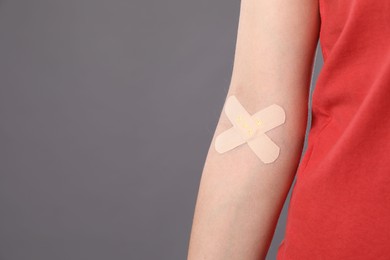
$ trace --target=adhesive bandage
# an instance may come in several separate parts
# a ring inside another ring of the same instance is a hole
[[[253,152],[265,163],[272,163],[277,159],[280,153],[280,148],[264,133],[284,123],[286,117],[283,108],[275,104],[269,106],[257,112],[251,116],[240,103],[234,94],[226,99],[224,110],[228,118],[231,122],[233,126],[216,137],[215,144],[215,148],[217,152],[224,153],[241,145],[247,143]]]

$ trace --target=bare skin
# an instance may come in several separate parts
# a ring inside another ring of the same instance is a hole
[[[281,210],[294,178],[302,150],[307,120],[307,103],[316,47],[319,35],[320,21],[318,1],[312,0],[294,0],[290,1],[274,0],[242,0],[241,5],[236,47],[232,76],[227,97],[234,94],[251,115],[275,102],[286,110],[286,123],[266,133],[281,149],[278,159],[270,164],[264,164],[246,144],[240,146],[221,155],[214,149],[215,137],[233,125],[222,111],[209,149],[202,173],[189,243],[188,260],[254,260],[265,259],[271,242]]]

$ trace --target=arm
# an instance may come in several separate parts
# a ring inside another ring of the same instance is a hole
[[[248,112],[252,114],[274,103],[283,107],[286,113],[286,123],[266,133],[280,148],[280,154],[274,163],[264,164],[245,143],[221,155],[215,149],[215,138],[221,133],[232,126],[225,113],[222,111],[208,152],[201,179],[195,210],[189,245],[188,260],[238,260],[264,259],[268,251],[281,210],[294,178],[302,150],[307,119],[308,96],[315,52],[319,34],[320,22],[317,0],[293,0],[289,1],[275,0],[242,0],[241,5],[236,47],[232,77],[227,96],[235,95]]]

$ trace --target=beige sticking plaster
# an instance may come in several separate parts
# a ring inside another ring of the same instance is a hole
[[[272,163],[277,159],[280,153],[280,149],[265,133],[282,124],[285,122],[285,111],[279,105],[273,104],[257,112],[251,116],[240,103],[234,94],[226,99],[224,110],[227,117],[232,123],[233,127],[223,132],[216,137],[215,144],[215,149],[220,153],[224,153],[241,145],[247,143],[253,152],[265,163]]]

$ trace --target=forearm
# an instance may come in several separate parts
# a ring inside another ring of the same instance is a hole
[[[188,260],[204,259],[217,260],[241,259],[246,260],[264,259],[269,247],[279,215],[295,174],[303,146],[307,116],[307,101],[319,23],[318,19],[316,2],[308,0],[296,0],[294,4],[276,0],[272,4],[268,1],[242,0],[241,11],[236,52],[232,78],[227,96],[235,95],[248,112],[252,114],[274,103],[283,107],[286,114],[286,123],[266,133],[280,148],[280,155],[274,163],[264,164],[246,144],[242,145],[222,154],[215,151],[215,138],[224,131],[233,126],[222,110],[207,156],[201,179],[195,211],[189,247]]]
[[[268,249],[284,201],[293,180],[295,171],[298,164],[304,138],[304,128],[306,121],[304,117],[305,111],[302,107],[296,107],[292,104],[287,106],[287,100],[279,100],[276,104],[283,104],[286,112],[286,123],[282,126],[274,129],[266,134],[280,147],[280,155],[274,163],[264,164],[253,152],[246,143],[223,154],[217,153],[214,146],[216,137],[222,132],[231,127],[226,117],[222,115],[212,140],[202,174],[193,224],[189,254],[189,260],[208,259],[218,260],[241,259],[264,259]],[[257,99],[257,103],[252,103],[252,107],[264,107],[271,96],[254,90],[265,99]],[[234,94],[238,97],[244,96],[232,86],[228,95]],[[248,99],[241,98],[243,105],[249,104]]]

